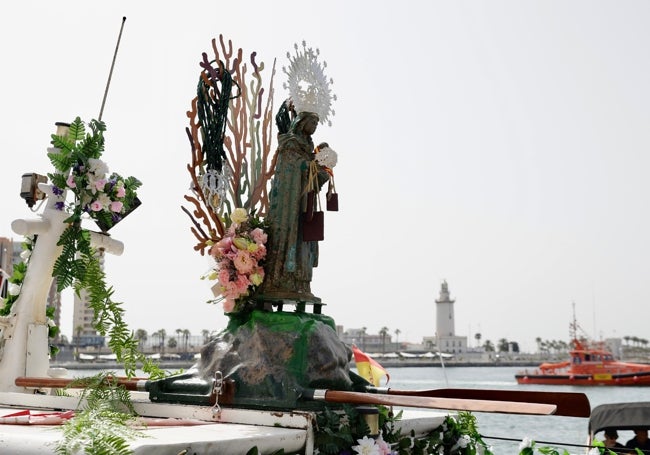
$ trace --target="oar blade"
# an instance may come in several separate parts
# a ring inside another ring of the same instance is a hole
[[[327,390],[322,395],[324,401],[341,403],[360,404],[376,404],[388,406],[398,406],[435,409],[480,412],[537,415],[551,415],[555,412],[557,407],[552,404],[499,401],[433,397],[398,395],[370,394],[370,393]],[[320,394],[316,393],[313,398],[317,399]]]
[[[388,389],[387,393],[391,395],[436,397],[445,398],[518,402],[552,404],[558,406],[555,415],[560,416],[583,417],[590,417],[591,407],[588,397],[584,393],[564,392],[529,391],[522,390],[476,389],[452,389],[414,390],[406,390]]]

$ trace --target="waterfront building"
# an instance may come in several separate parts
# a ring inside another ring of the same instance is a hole
[[[391,334],[387,333],[378,333],[380,334],[367,333],[366,328],[356,328],[348,329],[344,331],[342,326],[337,326],[337,332],[341,341],[349,345],[355,345],[364,352],[373,353],[383,353],[398,350],[399,346],[392,342]]]
[[[105,338],[99,335],[93,324],[94,316],[94,311],[89,305],[88,295],[86,290],[81,290],[80,294],[74,293],[73,316],[73,329],[72,344],[77,347],[102,347],[105,343]],[[104,268],[104,252],[100,248],[96,253],[99,258],[99,262],[102,269]]]

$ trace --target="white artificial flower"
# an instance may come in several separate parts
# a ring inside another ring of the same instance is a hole
[[[8,294],[14,296],[16,296],[20,294],[21,289],[21,285],[14,283],[9,283],[7,290]]]
[[[375,444],[375,440],[364,435],[363,439],[359,439],[356,441],[360,444],[351,448],[358,454],[363,455],[380,455],[379,451],[379,447]]]
[[[532,442],[533,442],[530,438],[526,437],[524,437],[524,438],[520,444],[519,445],[519,451],[522,451],[523,449],[532,447]]]
[[[101,203],[102,207],[107,208],[109,207],[112,201],[110,197],[104,193],[103,193],[98,197],[98,201]]]
[[[29,259],[31,255],[31,250],[27,249],[24,249],[20,254],[22,261],[26,263]]]
[[[231,215],[231,220],[233,223],[240,224],[247,220],[248,219],[248,215],[246,209],[242,208],[236,208]]]
[[[467,435],[462,435],[459,439],[457,443],[462,448],[466,448],[471,441],[470,437]]]
[[[106,163],[99,159],[90,158],[88,161],[89,172],[93,174],[98,178],[102,178],[109,171],[108,167]]]

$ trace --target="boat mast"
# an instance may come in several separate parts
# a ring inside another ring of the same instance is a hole
[[[575,308],[575,302],[572,302],[572,308],[573,316],[572,323],[570,323],[570,338],[573,342],[577,341],[577,324]]]

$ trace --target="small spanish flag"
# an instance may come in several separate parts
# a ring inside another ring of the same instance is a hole
[[[352,350],[353,352],[357,370],[359,375],[368,381],[376,387],[380,385],[381,376],[386,376],[386,384],[391,379],[387,371],[377,362],[368,355],[360,350],[354,345],[352,345]]]

